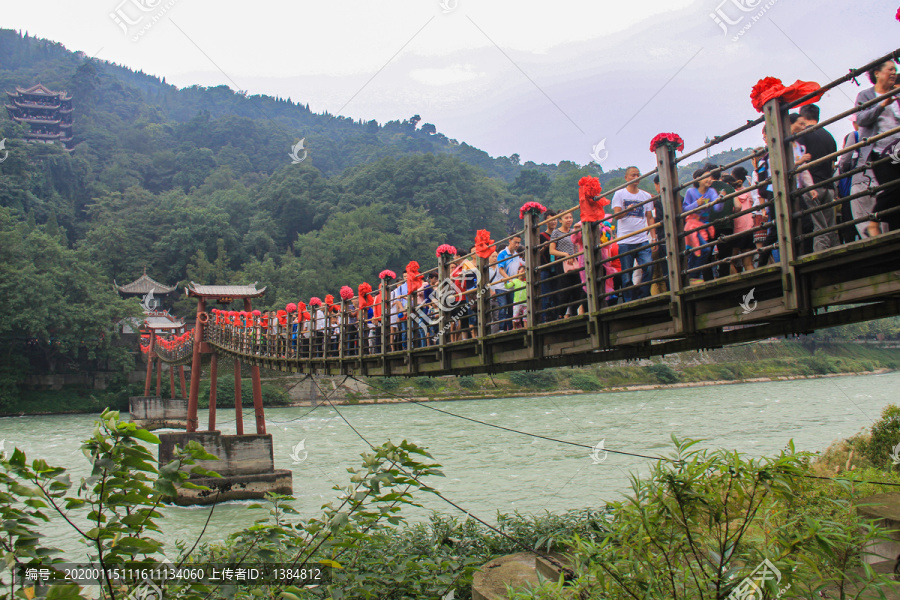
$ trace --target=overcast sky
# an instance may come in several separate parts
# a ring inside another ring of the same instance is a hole
[[[749,101],[750,88],[762,77],[775,76],[789,84],[799,79],[825,83],[899,46],[900,24],[895,19],[897,0],[633,0],[628,2],[560,0],[554,2],[481,0],[350,0],[275,2],[176,0],[51,0],[22,2],[3,0],[0,25],[63,43],[70,49],[157,75],[178,86],[220,85],[309,103],[311,110],[383,122],[419,115],[447,136],[474,145],[497,157],[518,153],[523,161],[589,163],[593,147],[605,139],[602,167],[609,169],[634,163],[646,169],[655,163],[647,145],[656,132],[675,131],[684,137],[688,150],[757,116]],[[824,116],[849,108],[859,91],[870,85],[863,77],[861,89],[850,83],[828,93],[820,103]],[[759,145],[758,129],[725,143],[724,147]],[[846,123],[829,128],[838,140],[850,130]]]

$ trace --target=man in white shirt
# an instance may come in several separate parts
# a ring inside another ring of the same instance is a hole
[[[641,281],[651,281],[651,266],[644,266],[651,262],[650,231],[642,231],[653,221],[653,202],[635,206],[652,198],[651,194],[638,188],[640,170],[635,166],[629,166],[626,170],[625,178],[629,185],[615,193],[611,204],[614,212],[613,218],[617,220],[617,234],[619,254],[622,269],[621,282],[625,302],[649,296],[649,285],[643,285],[630,289],[633,284],[633,271],[629,271],[636,265],[645,267],[641,270]]]

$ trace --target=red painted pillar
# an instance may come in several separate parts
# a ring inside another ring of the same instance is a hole
[[[211,356],[210,373],[210,385],[209,408],[209,420],[208,431],[215,431],[216,419],[216,407],[217,385],[217,354],[213,353]]]
[[[155,336],[155,331],[151,329],[149,341],[149,349],[147,355],[147,370],[145,383],[144,396],[146,397],[150,395],[152,376],[152,369],[154,352]]]
[[[198,407],[199,386],[201,374],[201,358],[200,347],[203,340],[203,326],[200,320],[200,315],[205,313],[205,298],[200,298],[198,302],[197,317],[194,329],[194,339],[190,393],[188,401],[188,414],[186,426],[186,432],[195,432],[198,428],[198,419],[197,415]]]
[[[187,398],[188,396],[187,392],[185,374],[183,365],[179,366],[180,383],[182,398]]]
[[[239,360],[235,358],[234,363],[235,403],[236,425],[236,431],[237,435],[243,435],[242,401],[241,394],[241,365]]]
[[[174,373],[174,366],[170,364],[170,398],[172,399],[176,398],[175,378]]]
[[[156,396],[161,397],[161,360],[157,357],[156,366]]]
[[[258,365],[254,365],[250,367],[251,374],[254,408],[257,434],[265,434],[266,430],[263,404],[261,390],[260,371]],[[244,298],[244,310],[251,313],[251,302],[249,298]],[[299,330],[297,343],[299,344]]]

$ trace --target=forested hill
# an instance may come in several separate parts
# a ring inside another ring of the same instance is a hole
[[[0,165],[0,259],[0,289],[7,309],[18,316],[0,325],[0,354],[14,356],[28,343],[28,352],[43,351],[47,368],[54,369],[55,357],[84,354],[86,340],[94,340],[89,355],[102,357],[110,316],[122,312],[111,285],[137,279],[145,267],[149,276],[172,286],[192,280],[209,284],[258,282],[270,288],[260,309],[337,291],[342,286],[376,281],[382,268],[400,271],[412,259],[430,269],[436,262],[434,248],[443,241],[468,250],[478,229],[488,229],[497,240],[521,226],[517,210],[527,200],[536,199],[553,208],[567,208],[577,203],[577,181],[584,175],[598,175],[606,189],[624,182],[622,170],[603,173],[597,165],[582,166],[566,160],[556,165],[519,164],[518,156],[493,158],[481,150],[446,137],[416,117],[379,124],[312,112],[300,101],[239,93],[225,87],[176,89],[162,79],[70,51],[60,44],[0,29],[0,93],[41,83],[52,89],[69,91],[74,105],[73,152],[66,152],[59,146],[24,142],[27,126],[16,124],[0,109],[0,137],[8,154]],[[305,139],[306,159],[293,165],[288,153],[297,141]],[[734,150],[711,158],[724,163],[741,151]],[[175,310],[184,315],[190,309],[183,298]],[[16,379],[26,372],[18,365],[10,371]]]

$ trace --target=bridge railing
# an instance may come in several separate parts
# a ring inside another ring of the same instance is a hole
[[[890,156],[882,156],[813,183],[807,180],[808,171],[900,132],[900,128],[890,129],[799,166],[794,164],[794,144],[802,134],[791,132],[789,111],[809,97],[788,104],[773,100],[763,106],[763,115],[679,157],[664,145],[656,149],[657,168],[604,193],[609,198],[630,185],[645,183],[658,176],[657,193],[606,217],[611,227],[601,223],[574,223],[576,206],[544,220],[526,212],[523,229],[494,243],[501,251],[514,236],[520,238],[525,274],[502,272],[496,254],[485,259],[462,248],[456,257],[441,256],[437,267],[423,272],[423,288],[412,290],[402,279],[384,280],[370,294],[376,305],[359,309],[359,297],[346,298],[333,308],[311,308],[309,321],[297,312],[279,320],[274,313],[246,328],[211,322],[207,336],[217,344],[242,353],[311,361],[426,351],[522,328],[548,325],[561,318],[589,314],[592,319],[617,306],[649,297],[669,303],[676,336],[691,329],[682,308],[682,292],[756,268],[781,269],[785,306],[797,308],[797,289],[791,285],[796,259],[808,255],[819,237],[871,219],[868,213],[838,224],[823,217],[866,196],[891,189],[900,184],[900,177],[838,199],[826,193],[815,199],[810,193],[846,177],[895,164]],[[766,144],[716,169],[723,174],[749,161],[749,177],[729,191],[702,194],[721,185],[710,181],[710,174],[702,170],[686,182],[678,181],[678,165],[761,124]],[[808,128],[806,135],[900,94],[898,88]],[[820,88],[826,91],[900,55],[895,51]],[[641,213],[655,215],[638,229],[622,227],[622,217]],[[900,206],[879,210],[878,218],[898,214]],[[824,225],[803,230],[807,216]],[[541,230],[555,229],[550,239],[541,239]],[[685,203],[686,198],[705,198],[706,202]]]

